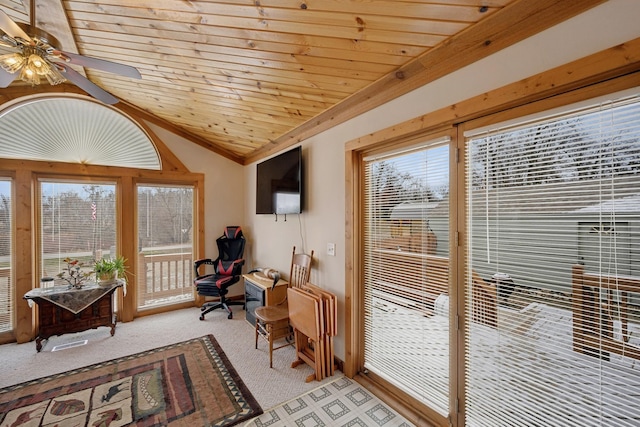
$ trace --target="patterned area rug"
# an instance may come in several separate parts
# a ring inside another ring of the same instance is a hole
[[[246,423],[244,427],[281,427],[288,426],[311,427],[334,426],[362,426],[409,427],[414,426],[395,411],[389,407],[359,384],[343,376],[331,382],[275,408]]]
[[[202,337],[75,370],[0,389],[0,426],[89,426],[114,427],[127,425],[152,426],[232,426],[261,414],[262,410],[245,386],[212,335]]]

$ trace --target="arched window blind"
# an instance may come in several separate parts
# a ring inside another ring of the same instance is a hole
[[[160,155],[147,132],[137,123],[119,110],[91,98],[69,94],[60,96],[46,96],[30,97],[20,102],[4,104],[0,110],[0,158],[63,162],[157,170],[162,170]]]
[[[449,407],[449,345],[448,288],[449,172],[447,138],[426,143],[414,149],[365,159],[365,218],[364,247],[365,369],[376,374],[445,417]],[[436,326],[428,329],[425,321],[433,317]]]
[[[471,136],[467,144],[468,252],[466,370],[466,426],[494,426],[640,426],[640,251],[640,98],[631,97],[543,120]]]
[[[11,195],[12,181],[7,178],[0,178],[0,333],[13,330],[14,324],[14,297],[15,291],[12,279],[12,264],[13,264],[11,247],[12,243],[12,199]]]

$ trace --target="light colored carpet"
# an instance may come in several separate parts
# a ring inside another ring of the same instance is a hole
[[[264,340],[259,340],[259,349],[255,350],[254,329],[245,319],[245,312],[239,307],[233,306],[234,318],[230,320],[226,318],[226,313],[219,310],[209,313],[203,322],[198,319],[200,312],[199,308],[183,309],[168,313],[142,317],[127,323],[118,323],[115,335],[111,337],[108,328],[104,327],[80,333],[53,337],[46,341],[41,352],[37,354],[34,342],[19,344],[8,344],[0,346],[0,388],[49,375],[77,368],[209,334],[213,334],[252,394],[265,411],[290,400],[336,379],[340,373],[320,381],[305,383],[305,378],[314,371],[308,366],[289,367],[296,356],[293,346],[274,351],[273,369],[269,368],[267,344]],[[88,339],[87,345],[71,347],[61,351],[51,351],[56,346],[73,343]]]

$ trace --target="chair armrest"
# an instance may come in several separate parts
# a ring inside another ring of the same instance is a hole
[[[194,260],[194,269],[195,277],[201,276],[199,273],[199,268],[203,265],[215,265],[215,264],[214,260],[207,258],[204,259]]]

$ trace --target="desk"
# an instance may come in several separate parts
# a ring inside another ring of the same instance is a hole
[[[116,320],[114,314],[113,294],[120,287],[124,286],[124,281],[120,280],[111,284],[105,285],[100,285],[96,283],[88,283],[81,289],[69,289],[67,285],[56,286],[49,288],[36,288],[26,293],[23,298],[38,305],[38,333],[36,339],[36,348],[39,353],[42,348],[42,341],[52,336],[85,331],[103,326],[111,327],[111,336],[115,335]]]
[[[273,279],[263,279],[259,276],[252,273],[243,275],[245,287],[245,300],[246,320],[254,326],[256,321],[255,314],[255,309],[262,306],[268,306],[275,305],[286,299],[286,291],[288,282],[282,279],[277,282],[275,287],[272,289]]]

